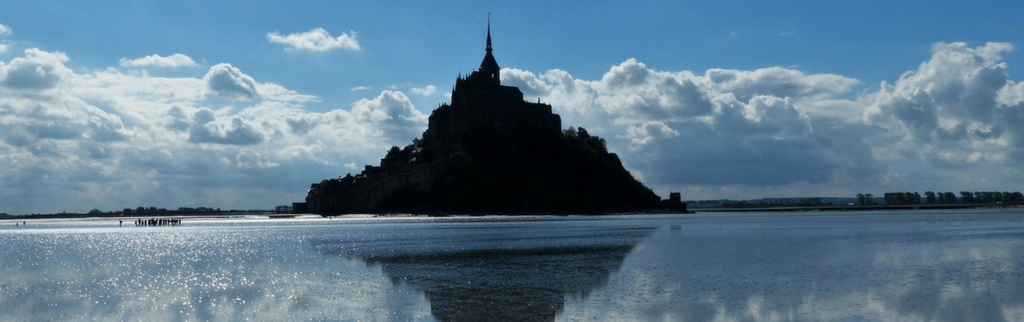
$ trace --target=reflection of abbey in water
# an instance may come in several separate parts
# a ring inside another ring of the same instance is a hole
[[[449,254],[434,254],[368,257],[364,259],[368,264],[381,265],[381,270],[389,277],[393,284],[407,283],[425,294],[430,303],[432,315],[440,321],[554,321],[558,312],[562,311],[567,296],[585,297],[591,292],[604,286],[612,273],[617,272],[636,241],[631,244],[543,248],[539,249],[489,250]]]
[[[441,105],[430,114],[428,127],[422,137],[404,148],[392,147],[378,166],[367,165],[361,173],[313,183],[304,203],[295,203],[294,211],[327,214],[381,212],[479,213],[591,212],[630,211],[666,208],[685,211],[685,206],[675,198],[669,203],[662,202],[653,192],[634,179],[622,166],[616,154],[608,152],[603,139],[591,135],[583,128],[562,131],[560,118],[549,104],[526,102],[519,88],[500,84],[500,68],[492,53],[490,29],[488,24],[486,52],[478,70],[465,77],[459,76],[452,91],[451,103]]]
[[[311,240],[312,248],[325,255],[359,259],[370,265],[378,265],[393,285],[406,284],[423,293],[430,303],[431,313],[438,321],[553,321],[563,309],[567,297],[584,298],[606,285],[612,274],[619,271],[625,260],[635,247],[655,231],[654,227],[593,226],[565,229],[579,224],[571,222],[552,222],[528,228],[515,225],[498,225],[494,222],[479,226],[477,222],[438,236],[418,236],[417,241],[426,245],[393,242],[387,237],[375,240],[362,238]],[[408,236],[409,231],[400,231],[396,235]],[[515,231],[510,235],[501,235],[509,230]]]

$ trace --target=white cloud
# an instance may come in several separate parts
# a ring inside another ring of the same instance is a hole
[[[806,75],[800,71],[778,67],[771,67],[748,71],[717,69],[709,69],[704,76],[715,91],[733,93],[739,100],[748,100],[756,95],[768,95],[781,97],[804,98],[819,98],[835,96],[847,92],[860,82],[855,79],[829,74]]]
[[[414,94],[424,96],[430,96],[436,93],[436,86],[432,85],[428,85],[422,88],[412,88],[411,91]]]
[[[875,125],[888,129],[897,138],[914,147],[911,157],[936,166],[957,166],[984,160],[995,163],[1011,160],[1024,160],[1024,132],[1019,125],[1024,121],[1024,106],[1016,97],[1021,97],[1022,89],[1009,79],[1008,65],[1002,61],[1001,55],[1012,50],[1013,46],[1007,43],[990,43],[973,48],[964,43],[939,43],[934,45],[931,59],[921,64],[916,70],[905,73],[893,84],[883,81],[879,91],[865,98],[870,102],[864,117]]]
[[[747,71],[713,69],[702,75],[685,72],[666,72],[651,69],[633,58],[611,68],[598,80],[591,81],[576,79],[563,70],[551,70],[540,76],[514,69],[502,70],[507,84],[520,86],[527,92],[551,104],[562,117],[564,126],[583,126],[608,139],[611,150],[618,152],[628,167],[644,175],[649,185],[674,187],[736,185],[756,186],[802,184],[835,184],[852,176],[867,177],[877,166],[863,142],[846,137],[845,132],[867,127],[861,124],[831,123],[832,131],[817,131],[815,123],[827,123],[829,118],[814,119],[800,107],[799,102],[832,99],[850,90],[857,80],[829,74],[807,75],[797,71],[778,67]]]
[[[547,94],[547,84],[531,72],[512,68],[504,68],[500,74],[501,80],[503,84],[512,84],[520,88],[524,95],[531,96],[542,96]]]
[[[204,78],[182,77],[154,77],[144,73],[126,73],[116,69],[97,69],[77,75],[62,65],[70,59],[64,54],[33,49],[7,63],[0,62],[0,139],[0,203],[8,213],[108,210],[139,206],[177,207],[183,205],[204,205],[227,208],[263,208],[302,199],[310,183],[344,174],[346,164],[369,164],[376,161],[390,146],[407,144],[426,127],[426,116],[419,112],[402,92],[390,91],[354,103],[351,108],[317,112],[305,111],[304,103],[318,100],[271,83],[259,82],[229,64],[215,65]]]
[[[64,53],[43,51],[36,48],[31,48],[24,51],[24,56],[15,58],[5,65],[0,65],[0,86],[19,89],[43,90],[54,87],[59,83],[73,76],[73,72],[62,64],[70,59]]]
[[[211,93],[222,96],[246,98],[254,98],[259,96],[256,84],[253,78],[241,72],[238,68],[226,63],[221,63],[211,67],[208,72],[204,77],[204,81],[207,83],[207,87]]]
[[[176,53],[170,56],[160,56],[156,54],[134,59],[121,58],[119,62],[122,67],[159,67],[166,68],[189,67],[199,66],[187,55]]]
[[[360,46],[356,38],[356,34],[353,30],[350,34],[343,33],[336,37],[332,37],[324,28],[316,28],[307,32],[290,34],[283,36],[277,32],[272,32],[267,34],[268,41],[289,46],[288,50],[292,50],[322,52],[335,49],[360,50]]]
[[[364,91],[372,89],[372,87],[366,86],[358,86],[350,89],[350,92]]]
[[[237,166],[240,168],[273,168],[279,166],[279,163],[269,161],[259,153],[248,149],[242,148],[238,153],[235,158]]]
[[[3,36],[12,34],[12,30],[7,26],[2,24],[0,24],[0,36]],[[7,52],[9,48],[9,44],[0,43],[0,54]]]
[[[226,120],[218,120],[216,115],[212,110],[205,108],[201,108],[192,117],[193,122],[189,128],[189,137],[188,141],[194,143],[213,143],[237,145],[248,145],[257,144],[263,142],[265,138],[264,134],[258,130],[254,128],[254,125],[241,117],[236,115]]]
[[[359,121],[374,125],[371,134],[375,136],[386,136],[398,139],[418,136],[427,123],[427,116],[417,110],[405,94],[395,91],[383,91],[375,99],[361,99],[353,104],[352,113]]]

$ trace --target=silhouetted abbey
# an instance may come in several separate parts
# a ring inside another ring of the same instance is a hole
[[[551,104],[524,102],[523,93],[516,87],[500,85],[500,68],[492,53],[490,27],[488,23],[486,53],[478,70],[465,77],[459,76],[452,91],[451,103],[441,105],[430,114],[428,127],[422,137],[404,148],[392,147],[378,166],[366,166],[362,173],[313,183],[304,203],[295,203],[294,211],[325,214],[403,212],[420,213],[581,213],[635,211],[664,208],[685,211],[685,206],[674,193],[672,200],[663,202],[649,189],[633,178],[623,167],[616,154],[607,152],[604,139],[589,135],[584,128],[561,130],[561,118],[552,112]]]

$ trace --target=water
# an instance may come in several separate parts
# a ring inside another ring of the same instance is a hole
[[[710,214],[605,217],[451,218],[264,219],[191,220],[178,227],[117,227],[117,221],[30,221],[26,227],[14,227],[14,222],[0,221],[0,320],[130,320],[498,321],[1024,321],[1024,213],[1016,210],[987,211]]]

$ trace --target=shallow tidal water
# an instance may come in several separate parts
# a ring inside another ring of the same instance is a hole
[[[31,221],[16,228],[14,221],[0,221],[0,321],[72,320],[271,321],[872,321],[1024,321],[1024,211],[1014,210],[871,212],[747,213],[589,217],[517,217],[186,220],[177,227],[118,227],[116,220],[70,221]]]

